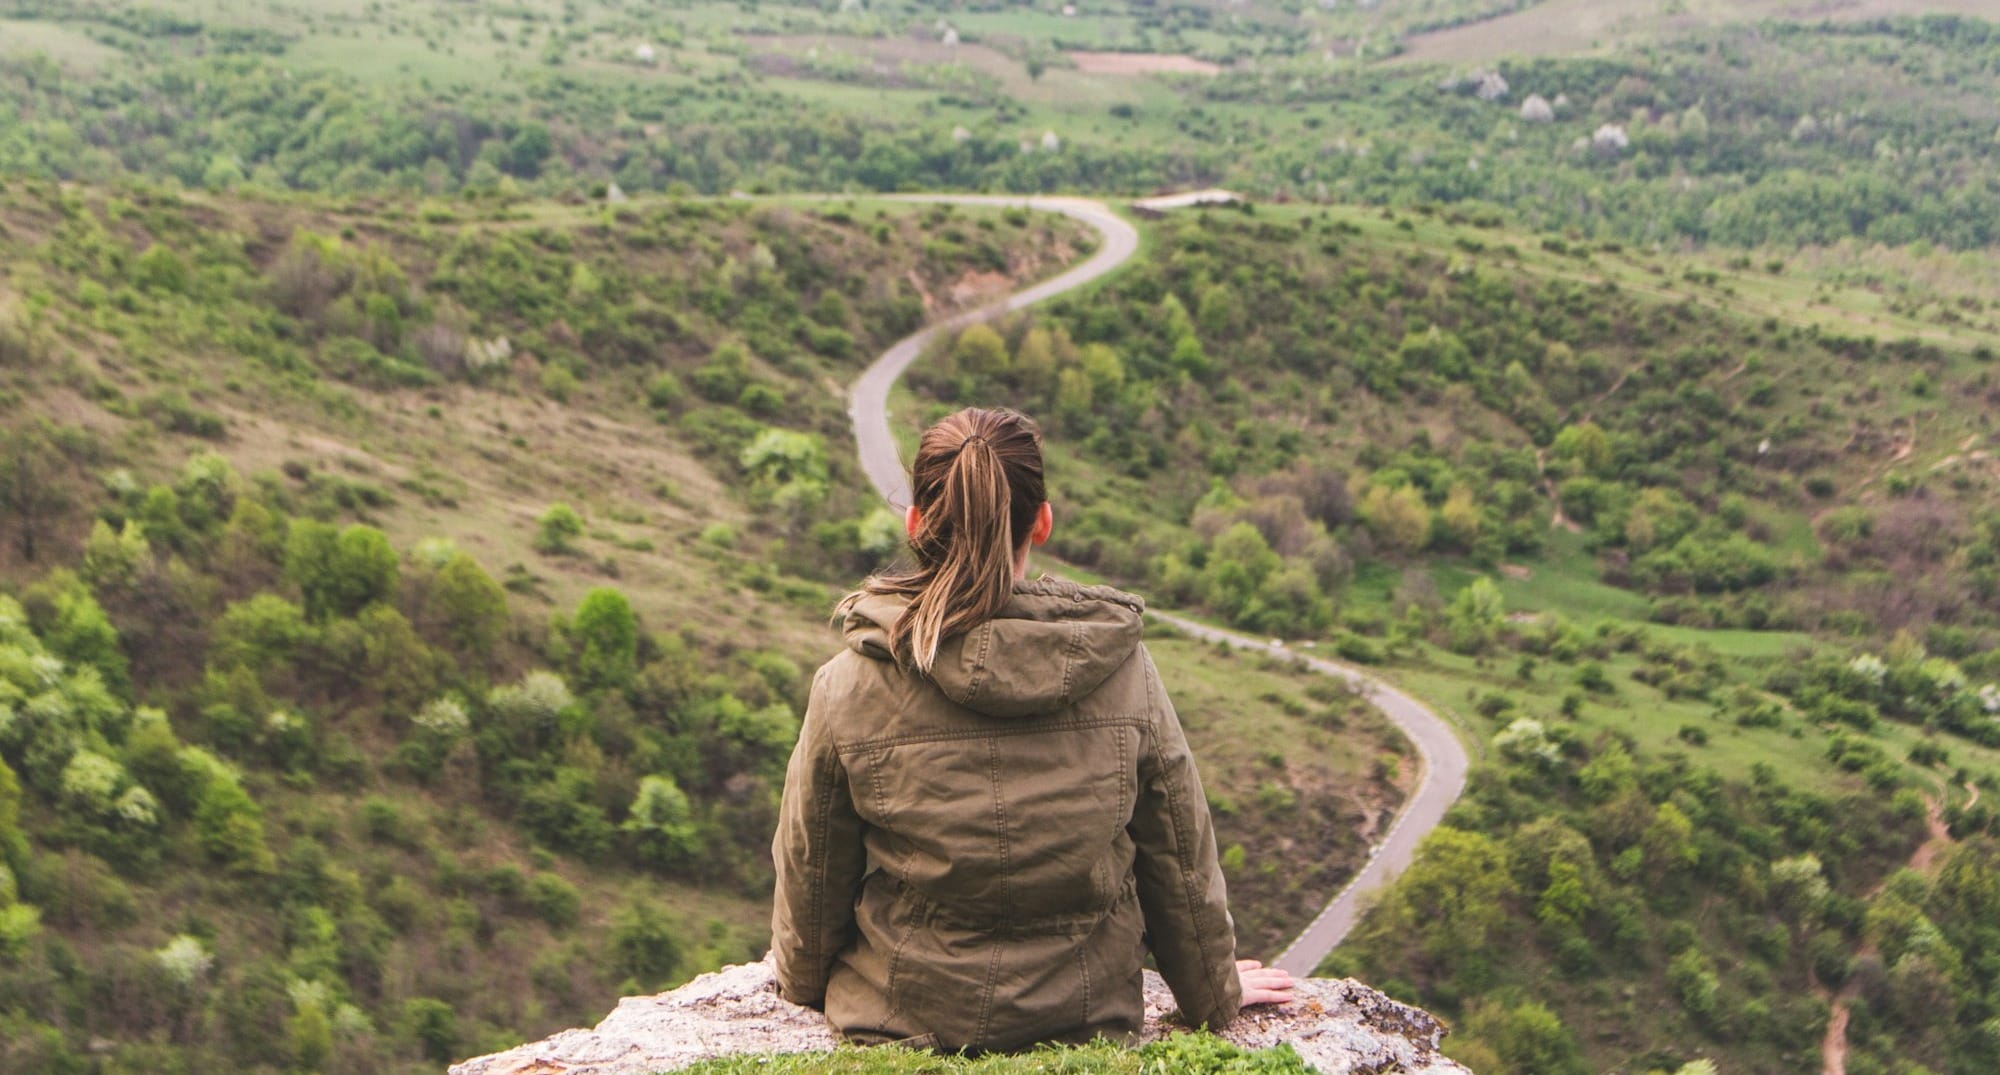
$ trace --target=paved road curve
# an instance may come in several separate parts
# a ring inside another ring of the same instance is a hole
[[[1463,789],[1469,758],[1449,725],[1432,711],[1404,693],[1353,668],[1153,609],[1153,616],[1201,640],[1288,657],[1317,672],[1341,677],[1358,686],[1415,745],[1421,762],[1420,780],[1382,842],[1373,851],[1364,867],[1273,963],[1297,975],[1308,975],[1353,928],[1366,897],[1385,886],[1409,864],[1417,845],[1439,822]],[[1015,310],[1102,277],[1128,260],[1139,246],[1135,228],[1100,203],[1086,199],[919,195],[908,200],[1014,206],[1062,213],[1096,228],[1102,238],[1100,247],[1085,263],[997,302],[934,324],[896,343],[869,366],[851,388],[850,407],[861,464],[871,483],[891,505],[901,509],[909,504],[908,477],[891,430],[887,405],[890,388],[935,336],[1006,311]]]

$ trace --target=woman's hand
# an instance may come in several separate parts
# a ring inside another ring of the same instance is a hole
[[[1292,999],[1293,980],[1290,973],[1281,969],[1265,967],[1261,962],[1253,960],[1238,960],[1236,964],[1241,988],[1243,1006],[1262,1004],[1288,1004]]]

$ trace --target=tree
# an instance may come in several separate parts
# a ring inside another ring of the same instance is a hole
[[[681,962],[681,947],[678,939],[684,928],[661,910],[656,901],[642,900],[627,905],[613,919],[611,940],[616,968],[646,987],[653,987],[664,983],[674,976]]]
[[[1608,434],[1593,422],[1587,421],[1567,427],[1558,433],[1551,446],[1551,456],[1574,463],[1583,473],[1598,477],[1609,477],[1612,460],[1612,446]]]
[[[533,544],[536,550],[547,555],[566,555],[573,552],[575,540],[584,534],[583,518],[567,504],[557,503],[551,505],[538,519],[538,530]]]
[[[0,431],[0,517],[11,518],[16,548],[24,561],[35,562],[49,528],[71,504],[66,485],[61,476],[65,460],[46,421],[38,419],[31,423],[10,423]]]
[[[1469,1030],[1472,1036],[1489,1044],[1504,1063],[1505,1069],[1497,1075],[1583,1075],[1586,1069],[1577,1055],[1574,1035],[1554,1012],[1539,1002],[1526,1002],[1508,1009],[1489,1002],[1476,1007],[1468,1017]]]
[[[1656,880],[1692,866],[1699,860],[1699,852],[1693,838],[1693,824],[1674,803],[1664,803],[1658,807],[1654,819],[1641,838],[1645,864]]]
[[[577,644],[576,673],[578,683],[584,690],[619,689],[629,685],[636,670],[638,633],[635,615],[626,597],[616,589],[601,586],[590,591],[580,604],[571,625],[571,632]]]
[[[1830,888],[1823,875],[1821,862],[1817,857],[1809,854],[1781,859],[1771,865],[1771,895],[1776,905],[1793,922],[1805,929],[1816,925],[1830,895]]]
[[[1501,846],[1485,835],[1443,825],[1424,839],[1410,868],[1364,921],[1358,938],[1364,949],[1375,952],[1416,950],[1422,962],[1437,971],[1479,961],[1490,936],[1507,927],[1511,916],[1510,904],[1519,893]]]
[[[301,651],[315,640],[316,633],[300,607],[274,593],[260,593],[246,600],[230,605],[216,622],[212,634],[209,658],[212,666],[220,668],[246,667],[261,676],[271,669],[289,666]]]
[[[1454,486],[1437,512],[1437,536],[1440,541],[1460,550],[1470,550],[1477,541],[1483,528],[1484,516],[1470,485],[1460,484]]]
[[[1407,484],[1391,488],[1381,485],[1372,485],[1364,495],[1360,506],[1361,514],[1372,532],[1393,551],[1410,555],[1421,551],[1430,543],[1432,523],[1431,514],[1420,492]]]
[[[1492,646],[1505,622],[1505,605],[1498,588],[1490,579],[1482,576],[1461,589],[1447,610],[1446,621],[1452,649],[1460,653],[1483,653]]]
[[[1008,357],[1005,342],[998,332],[988,324],[981,322],[970,326],[961,333],[953,346],[951,356],[954,364],[959,372],[976,377],[983,377],[1004,372],[1008,366]]]
[[[825,451],[820,438],[812,434],[772,427],[762,430],[741,453],[739,461],[753,481],[753,491],[782,512],[791,524],[800,523],[824,500],[829,490],[829,474]]]
[[[670,867],[682,865],[698,858],[702,845],[688,797],[671,777],[663,775],[649,775],[641,779],[637,794],[622,829],[632,836],[639,856],[642,860],[657,866]]]
[[[446,1001],[428,997],[415,997],[404,1002],[402,1013],[404,1026],[410,1037],[419,1043],[426,1058],[439,1064],[448,1063],[458,1054],[458,1037],[455,1008]]]
[[[466,653],[482,659],[490,657],[508,624],[508,610],[505,591],[470,555],[460,552],[439,568],[431,583],[430,598],[442,619],[445,632],[453,644]]]
[[[294,521],[286,546],[286,573],[301,590],[308,615],[316,620],[351,615],[369,604],[387,599],[394,591],[399,575],[398,559],[386,536],[380,530],[357,523],[337,532],[331,525],[311,520]]]

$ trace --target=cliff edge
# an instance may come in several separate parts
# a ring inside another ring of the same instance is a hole
[[[839,1044],[820,1013],[788,1003],[777,995],[772,967],[762,962],[725,967],[661,995],[625,998],[594,1030],[570,1029],[543,1040],[451,1066],[449,1075],[654,1075],[717,1056],[828,1050]],[[1466,1069],[1437,1051],[1446,1028],[1427,1012],[1395,1001],[1369,987],[1349,979],[1305,979],[1298,982],[1291,1006],[1251,1008],[1220,1036],[1247,1049],[1290,1043],[1305,1062],[1326,1075],[1355,1075],[1392,1071],[1414,1075],[1471,1075]],[[1150,971],[1146,975],[1146,1039],[1153,1040],[1177,1030],[1163,1020],[1174,1008],[1164,983]]]

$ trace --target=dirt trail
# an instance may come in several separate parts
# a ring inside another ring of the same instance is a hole
[[[1831,1004],[1830,1018],[1821,1044],[1822,1075],[1846,1075],[1846,1059],[1848,1048],[1846,1034],[1850,1016],[1848,1005],[1855,995],[1855,987],[1850,984],[1835,995],[1816,985],[1814,990]],[[1938,796],[1926,798],[1926,821],[1927,839],[1912,852],[1907,864],[1908,868],[1920,873],[1928,873],[1938,857],[1953,841],[1944,817],[1944,790]],[[1968,781],[1964,786],[1970,796],[1966,804],[1968,809],[1979,800],[1979,789]],[[1856,952],[1857,957],[1874,953],[1873,945],[1866,942]],[[1881,885],[1869,893],[1871,899],[1880,892]]]

